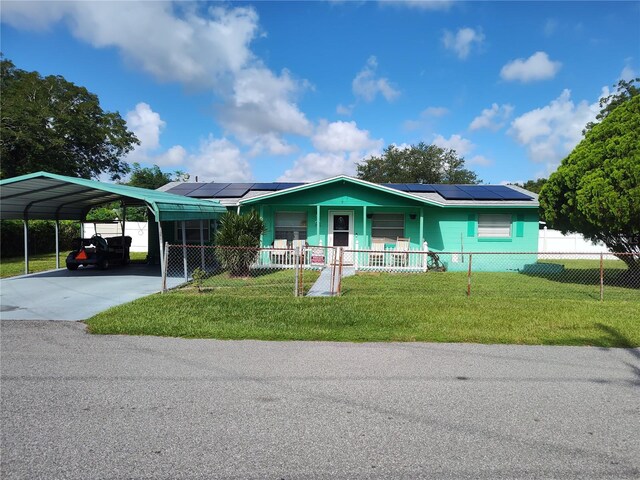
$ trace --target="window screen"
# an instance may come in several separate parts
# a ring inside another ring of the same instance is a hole
[[[275,219],[275,239],[284,239],[291,241],[296,239],[301,240],[307,240],[307,212],[276,212]]]
[[[186,238],[186,244],[200,244],[200,220],[191,220],[185,222]],[[203,223],[203,237],[206,244],[210,239],[210,231],[209,233],[210,222],[206,219]],[[182,231],[182,225],[180,221],[176,221],[176,238],[179,244],[183,244]]]
[[[511,238],[511,229],[512,219],[510,214],[480,214],[478,217],[478,238]]]
[[[381,213],[372,215],[372,238],[387,243],[395,243],[398,237],[404,237],[404,214],[384,214]]]

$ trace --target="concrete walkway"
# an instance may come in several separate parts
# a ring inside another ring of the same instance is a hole
[[[55,270],[16,277],[0,279],[0,320],[61,320],[74,321],[83,320],[109,308],[121,304],[161,291],[161,276],[159,267],[140,264],[132,264],[126,267],[116,266],[105,271],[93,267],[81,268],[73,272],[65,269]],[[169,278],[169,288],[183,282],[182,278]]]
[[[327,266],[322,270],[320,275],[309,291],[306,296],[311,297],[324,297],[336,295],[340,278],[339,273],[339,269],[336,267],[335,269],[330,266]],[[355,275],[355,267],[342,267],[342,278]],[[333,284],[333,292],[331,289],[332,282],[331,281],[332,272],[335,273]]]

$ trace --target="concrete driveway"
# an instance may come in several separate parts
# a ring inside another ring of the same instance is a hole
[[[160,291],[161,287],[161,276],[159,266],[151,266],[139,264],[132,264],[126,267],[115,266],[105,271],[92,267],[81,268],[74,272],[63,269],[4,279],[0,279],[0,318],[18,320],[65,320],[76,321],[86,319],[108,308]]]
[[[3,479],[43,478],[88,479],[142,478],[155,479],[312,479],[371,478],[390,479],[640,479],[640,349],[630,349],[444,344],[222,341],[167,338],[89,335],[82,323],[6,321],[1,323],[1,470]]]

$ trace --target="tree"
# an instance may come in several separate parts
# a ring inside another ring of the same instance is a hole
[[[480,182],[475,173],[464,168],[464,158],[458,156],[455,150],[442,148],[434,145],[427,145],[422,142],[404,149],[391,144],[386,148],[381,156],[372,156],[357,165],[357,176],[361,179],[376,183],[386,183],[475,184]]]
[[[29,72],[16,68],[10,60],[0,58],[1,89],[0,106],[0,154],[2,158],[0,179],[43,170],[48,172],[83,178],[94,178],[106,172],[114,181],[129,171],[129,165],[121,159],[139,142],[133,133],[126,128],[126,123],[117,112],[106,112],[100,106],[98,97],[84,88],[67,81],[61,76],[42,77],[38,72]]]
[[[552,174],[540,194],[540,202],[546,221],[563,232],[579,232],[592,241],[602,241],[612,252],[629,254],[619,256],[635,275],[640,275],[640,246],[638,242],[640,235],[640,95],[636,94],[628,97],[614,109],[603,116],[603,120],[586,131],[585,137],[561,163],[557,171]]]
[[[583,135],[590,130],[620,105],[631,98],[640,94],[640,90],[634,83],[640,82],[640,78],[636,78],[628,81],[624,80],[619,80],[616,92],[607,96],[603,97],[599,100],[599,104],[601,110],[596,117],[597,122],[589,122],[583,131]]]
[[[139,163],[132,163],[132,172],[129,181],[125,184],[132,186],[150,189],[157,189],[173,181],[185,181],[189,179],[190,175],[179,170],[172,173],[162,172],[159,166],[155,165],[152,167],[141,167]]]
[[[231,276],[245,276],[249,274],[249,267],[256,257],[260,246],[260,237],[265,231],[264,220],[254,211],[240,215],[233,212],[227,212],[219,219],[219,227],[215,237],[215,243],[219,247],[216,251],[218,257],[224,268],[229,270]]]
[[[523,183],[524,184],[515,183],[515,185],[534,193],[539,194],[543,186],[546,184],[547,180],[546,178],[541,178],[534,180],[529,180]]]

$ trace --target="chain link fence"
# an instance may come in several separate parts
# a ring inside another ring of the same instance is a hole
[[[337,269],[333,260],[338,258],[335,248],[327,247],[269,248],[251,248],[216,246],[174,245],[167,244],[164,251],[162,283],[162,292],[176,288],[218,295],[253,296],[328,296],[337,293]]]
[[[430,295],[506,298],[528,298],[540,300],[565,299],[593,299],[598,300],[613,299],[640,302],[640,270],[632,265],[638,261],[638,255],[630,254],[559,253],[513,252],[496,253],[482,252],[453,252],[344,250],[340,264],[342,278],[340,294],[347,295],[421,296]]]
[[[214,246],[166,245],[163,272],[163,291],[174,288],[226,296],[295,296],[322,297],[338,295],[353,296],[458,296],[496,298],[530,298],[540,301],[557,299],[594,300],[619,300],[640,302],[640,270],[632,267],[637,256],[623,254],[506,252],[502,253],[476,252],[445,252],[378,250],[355,250],[318,246],[300,246],[296,248],[245,248]]]

